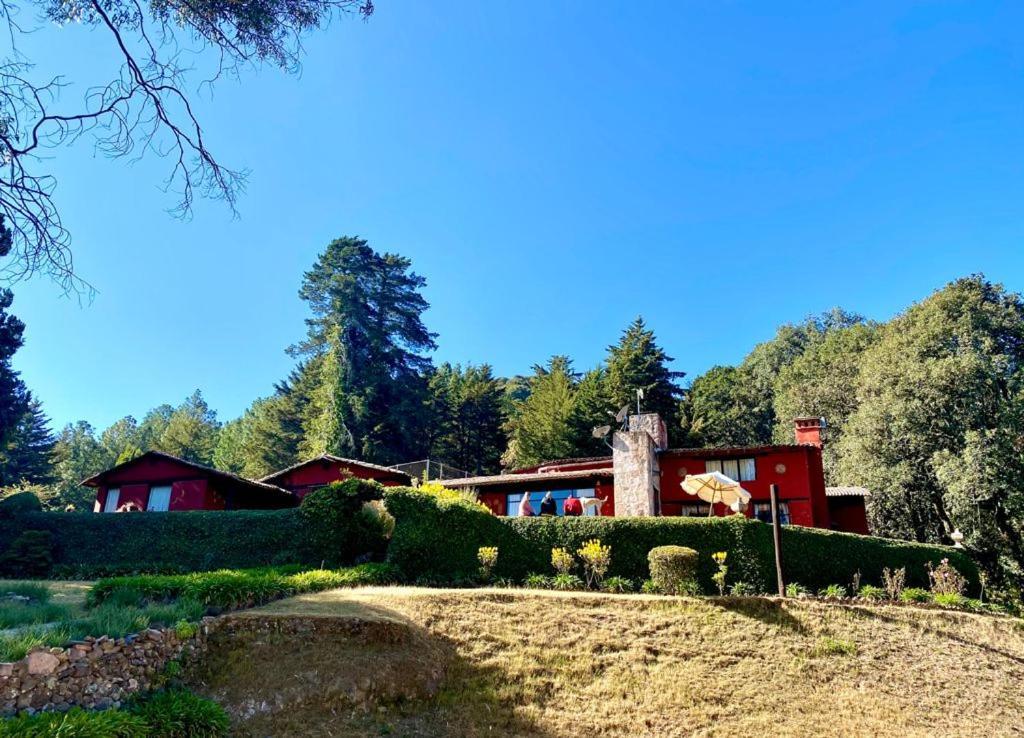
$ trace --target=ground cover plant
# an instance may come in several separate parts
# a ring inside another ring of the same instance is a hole
[[[49,738],[53,736],[65,736],[69,738],[220,738],[229,734],[230,721],[225,711],[213,702],[179,689],[159,692],[145,698],[134,700],[125,708],[100,711],[87,711],[77,708],[64,713],[41,713],[0,720],[0,738]]]

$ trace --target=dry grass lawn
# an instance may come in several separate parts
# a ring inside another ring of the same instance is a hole
[[[257,717],[238,723],[244,735],[603,736],[988,736],[1024,736],[1024,620],[891,606],[864,607],[754,598],[696,599],[498,590],[430,590],[405,587],[333,591],[296,597],[251,612],[261,615],[378,620],[406,624],[416,635],[406,643],[375,651],[372,663],[383,668],[390,659],[409,658],[401,649],[429,647],[448,662],[442,690],[435,699],[395,701],[369,711],[349,708],[336,701]],[[372,668],[327,647],[305,666],[322,675]],[[279,682],[291,679],[288,669],[265,664]]]

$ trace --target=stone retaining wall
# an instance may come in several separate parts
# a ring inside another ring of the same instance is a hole
[[[192,660],[204,652],[213,618],[203,618],[194,636],[181,639],[174,628],[149,629],[137,634],[115,639],[104,636],[74,643],[66,648],[36,649],[18,662],[0,663],[0,717],[22,712],[32,713],[45,710],[63,711],[75,706],[96,709],[118,707],[131,693],[148,691],[160,676],[169,662],[175,659]]]

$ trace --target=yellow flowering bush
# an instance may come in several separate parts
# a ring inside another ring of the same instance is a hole
[[[551,564],[558,574],[569,574],[575,563],[574,558],[568,550],[562,547],[554,547],[551,552]]]
[[[481,569],[481,575],[484,580],[489,580],[498,559],[499,552],[497,547],[479,547],[477,556]]]
[[[592,539],[585,542],[577,552],[583,563],[588,587],[600,586],[610,566],[611,560],[611,546],[603,545],[599,539]]]

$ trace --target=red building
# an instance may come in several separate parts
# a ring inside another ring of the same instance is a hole
[[[409,475],[389,467],[324,454],[263,477],[260,482],[284,488],[301,500],[308,492],[336,481],[352,477],[375,480],[386,486],[398,486],[411,484],[412,480]]]
[[[446,480],[446,487],[476,489],[482,502],[498,515],[516,515],[524,494],[528,494],[535,511],[546,493],[551,492],[560,515],[564,500],[570,497],[602,499],[601,515],[638,514],[708,516],[709,505],[682,491],[681,482],[686,475],[718,471],[740,482],[753,498],[745,514],[770,521],[769,486],[778,485],[781,504],[780,517],[783,523],[868,533],[864,502],[867,491],[859,488],[830,488],[826,491],[821,457],[822,425],[819,419],[796,419],[796,444],[739,448],[665,449],[664,425],[656,415],[640,415],[630,418],[630,430],[614,434],[612,456],[554,461],[503,475]],[[626,489],[629,500],[616,499],[617,487]],[[715,505],[715,515],[732,514],[723,505]],[[588,509],[588,514],[597,514],[597,509]]]
[[[349,477],[378,480],[385,485],[406,485],[412,482],[408,475],[387,467],[325,455],[298,464],[259,480],[251,480],[156,451],[151,451],[84,480],[84,485],[97,489],[94,512],[218,510],[231,509],[276,509],[296,506],[309,491]]]
[[[235,509],[268,509],[294,507],[298,501],[290,492],[277,486],[247,479],[209,467],[191,462],[157,451],[151,451],[84,480],[83,485],[96,488],[95,512],[214,510]]]

